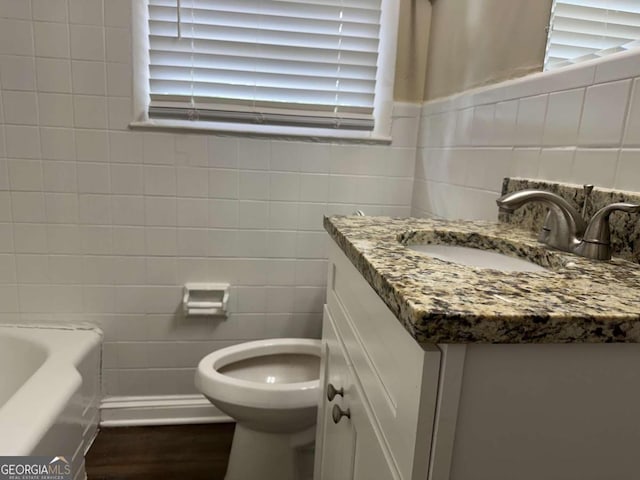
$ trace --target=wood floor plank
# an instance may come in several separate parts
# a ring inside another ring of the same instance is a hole
[[[89,480],[223,480],[227,465],[235,425],[231,423],[216,424],[138,427],[106,428],[101,430],[86,457],[86,469]]]

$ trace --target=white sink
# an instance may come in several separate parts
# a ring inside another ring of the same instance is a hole
[[[510,272],[535,272],[548,271],[545,268],[526,260],[505,255],[497,252],[462,246],[434,244],[426,244],[422,245],[408,245],[407,248],[417,252],[449,262],[480,268],[484,268]]]

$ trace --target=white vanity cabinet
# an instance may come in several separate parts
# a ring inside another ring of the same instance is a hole
[[[402,480],[426,479],[435,410],[441,354],[437,348],[422,349],[398,323],[394,316],[337,247],[332,245],[329,271],[327,304],[324,312],[323,335],[323,363],[320,377],[324,385],[322,402],[319,408],[315,474],[315,480],[377,480],[395,479]],[[343,416],[334,421],[333,412],[337,407],[351,416]],[[329,386],[344,393],[328,398]]]
[[[516,480],[598,480],[602,479],[629,480],[638,478],[637,453],[640,447],[640,344],[571,343],[567,344],[485,344],[479,343],[421,346],[409,334],[336,244],[330,241],[327,304],[324,311],[322,380],[323,388],[316,440],[315,480]],[[334,420],[332,414],[335,407],[351,414]],[[344,395],[327,398],[330,384]]]

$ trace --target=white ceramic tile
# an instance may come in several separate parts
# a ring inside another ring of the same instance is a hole
[[[238,226],[239,216],[239,206],[237,201],[231,200],[216,200],[209,200],[209,226],[215,228],[234,228]]]
[[[144,162],[146,164],[152,164],[173,165],[175,158],[175,136],[168,134],[144,133],[143,140]]]
[[[199,198],[177,198],[177,224],[181,227],[208,227],[209,221],[209,204],[208,200]]]
[[[102,25],[103,21],[103,0],[69,0],[70,22],[87,25]],[[111,2],[107,1],[107,5]]]
[[[76,194],[66,193],[45,193],[44,196],[46,215],[47,222],[53,224],[73,224],[78,222],[78,197]]]
[[[9,178],[8,173],[7,160],[5,159],[0,159],[0,190],[8,190],[9,188]]]
[[[634,149],[625,149],[620,152],[617,174],[614,188],[636,192],[640,191],[640,150]]]
[[[620,143],[622,136],[631,80],[621,81],[597,85],[587,88],[586,93],[579,133],[579,144],[585,146],[614,146]]]
[[[10,192],[0,191],[0,222],[12,222],[11,203],[11,196]]]
[[[70,93],[72,84],[71,77],[71,62],[65,59],[45,58],[36,58],[37,85],[37,89],[42,92]]]
[[[36,255],[23,254],[15,256],[16,266],[17,278],[20,283],[43,284],[49,283],[49,268],[48,257],[45,255]]]
[[[70,54],[69,43],[69,28],[67,24],[59,23],[34,22],[35,54],[39,57],[68,58]],[[13,42],[17,41],[14,37]]]
[[[108,99],[108,121],[109,129],[114,130],[121,130],[126,131],[130,122],[132,121],[132,103],[130,98],[112,97]]]
[[[131,37],[129,29],[125,28],[107,27],[106,29],[106,55],[107,61],[112,62],[131,63]]]
[[[175,196],[176,194],[177,182],[176,171],[175,167],[146,165],[144,168],[144,192],[148,195],[156,195]]]
[[[112,221],[111,197],[107,195],[81,194],[79,197],[79,220],[81,224],[100,225],[111,225]]]
[[[328,199],[328,194],[329,176],[322,174],[300,174],[300,201],[326,202]]]
[[[284,201],[295,201],[299,200],[300,194],[300,175],[296,173],[272,172],[270,175],[270,196],[271,200]]]
[[[316,313],[322,311],[322,306],[324,303],[325,289],[320,287],[295,287],[294,306],[294,312],[299,313]]]
[[[98,129],[107,127],[107,106],[105,97],[91,96],[87,96],[73,95],[74,126],[82,128],[93,128]]]
[[[495,109],[495,105],[483,105],[475,108],[472,123],[472,141],[473,145],[486,146],[491,145],[493,138]]]
[[[303,209],[307,204],[300,204],[289,202],[271,202],[269,206],[269,218],[268,227],[272,230],[295,230],[299,228],[299,211]],[[314,204],[309,204],[307,205],[316,205]]]
[[[577,141],[580,119],[584,97],[584,89],[578,89],[549,94],[548,105],[543,137],[543,144],[547,146],[556,146],[575,145]]]
[[[40,132],[41,151],[43,159],[58,160],[75,160],[75,139],[73,129],[41,127]]]
[[[16,253],[47,253],[47,240],[46,229],[43,224],[14,224],[14,244]]]
[[[7,253],[13,253],[13,226],[8,223],[0,224],[0,252]]]
[[[145,234],[145,230],[141,227],[117,227],[113,226],[113,252],[117,255],[146,255]]]
[[[256,258],[267,257],[269,249],[272,245],[268,237],[268,232],[257,230],[239,230],[237,233],[237,255],[241,257]]]
[[[37,127],[23,126],[15,126],[5,125],[6,143],[6,151],[7,157],[16,158],[29,158],[33,159],[40,158],[40,147],[39,130]]]
[[[11,192],[11,199],[13,219],[16,222],[41,223],[45,223],[45,204],[43,194],[39,192]]]
[[[0,0],[0,12],[2,12],[2,17],[6,18],[21,19],[31,19],[31,3],[27,1],[19,0]]]
[[[151,226],[165,226],[169,227],[177,225],[177,205],[176,198],[170,197],[145,197],[145,224]]]
[[[9,159],[7,162],[9,174],[10,185],[12,190],[37,191],[42,191],[43,187],[43,177],[42,162],[38,160],[15,159],[15,160]]]
[[[63,23],[67,21],[67,4],[66,0],[32,0],[32,15],[34,20],[41,21],[59,22]]]
[[[99,61],[105,59],[104,29],[98,26],[78,25],[70,25],[71,58],[79,60],[88,60]]]
[[[115,132],[109,132],[109,153],[111,162],[120,163],[143,163],[143,134],[135,132]]]
[[[465,181],[465,185],[486,190],[499,191],[504,177],[510,176],[512,167],[511,156],[511,150],[507,149],[489,149],[485,150],[477,150],[474,154],[468,161]]]
[[[271,152],[271,142],[268,140],[243,139],[239,142],[238,149],[238,165],[240,169],[257,170],[265,170],[269,169]]]
[[[110,164],[111,180],[111,191],[115,194],[142,194],[144,190],[143,175],[143,167],[140,165],[118,164]]]
[[[73,123],[73,99],[70,95],[46,93],[38,93],[39,119],[39,123],[43,126],[71,127]]]
[[[208,137],[209,166],[225,168],[237,168],[238,164],[238,139],[226,137]]]
[[[516,134],[515,139],[515,145],[522,146],[535,146],[540,145],[543,133],[547,103],[547,95],[541,95],[537,96],[520,99],[518,108]]]
[[[46,230],[46,242],[48,249],[48,253],[55,254],[75,254],[81,251],[81,245],[79,231],[79,227],[76,225],[47,225]]]
[[[112,198],[112,203],[113,219],[114,225],[120,225],[137,226],[144,225],[144,198],[140,196],[128,196],[114,195]]]
[[[515,136],[518,105],[518,100],[512,100],[510,101],[502,102],[495,104],[495,109],[493,133],[493,139],[492,143],[499,146],[506,145],[513,145]]]
[[[109,26],[124,27],[130,26],[131,8],[128,0],[110,0],[105,3],[104,9],[105,11],[105,24]]]
[[[35,90],[36,83],[35,64],[33,57],[15,56],[0,56],[0,84],[4,90]]]
[[[269,224],[269,202],[255,201],[239,201],[239,227],[249,229],[266,229]]]
[[[328,237],[327,237],[325,232],[297,232],[296,255],[300,258],[313,258],[322,259],[326,258]]]
[[[261,313],[267,311],[267,289],[263,287],[241,287],[237,289],[238,305],[237,313]]]
[[[75,59],[72,63],[72,82],[74,94],[97,95],[104,95],[106,92],[106,82],[105,67],[103,62],[81,61]]]
[[[2,254],[0,257],[0,284],[12,284],[16,283],[16,272],[15,259],[13,255]]]
[[[182,165],[196,167],[204,167],[208,166],[208,144],[207,137],[200,135],[190,135],[178,135],[175,139],[176,163]]]
[[[109,158],[109,145],[107,131],[76,129],[74,131],[76,146],[76,150],[77,160],[83,162],[107,162]]]
[[[268,200],[269,196],[270,188],[269,189],[270,181],[269,176],[263,172],[241,171],[239,177],[239,198],[247,200]],[[210,188],[210,195],[214,195],[213,194]]]
[[[582,184],[593,184],[599,187],[610,188],[614,186],[618,157],[618,149],[577,149],[573,163],[572,178],[573,183]]]
[[[209,173],[208,169],[188,167],[177,167],[177,195],[184,197],[200,197],[204,198],[208,197],[209,191]]]
[[[635,77],[640,75],[640,65],[638,52],[634,50],[613,54],[601,59],[596,68],[594,83],[602,83],[610,81]]]
[[[18,300],[18,286],[11,286],[0,286],[0,312],[7,313],[16,313],[19,311]]]
[[[32,23],[18,20],[0,18],[0,55],[33,55],[34,51],[34,47],[32,33]]]
[[[108,63],[106,68],[107,76],[107,91],[110,96],[131,97],[132,95],[132,70],[130,65],[117,63]],[[206,158],[204,162],[209,162]]]
[[[146,260],[146,272],[148,284],[155,285],[175,285],[176,283],[177,269],[176,258],[154,257],[148,257]]]
[[[540,153],[538,174],[537,178],[554,181],[566,182],[570,182],[572,177],[572,170],[575,148],[553,148],[551,149],[542,149]]]
[[[633,146],[640,145],[640,78],[633,81],[633,86],[628,108],[628,114],[624,138],[624,144]]]
[[[540,148],[517,148],[513,150],[512,161],[513,164],[512,169],[512,174],[517,177],[524,178],[535,178],[538,172],[539,164]]]
[[[83,267],[83,258],[79,255],[58,255],[54,256],[49,256],[48,260],[49,266],[49,273],[52,284],[81,284],[84,276]]]
[[[207,257],[209,248],[209,233],[206,229],[184,228],[178,229],[177,248],[177,254],[182,257]],[[198,259],[197,264],[197,269],[194,267],[187,269],[187,267],[193,265],[186,261],[182,264],[183,270],[178,270],[184,272],[181,278],[185,281],[209,281],[207,274],[206,263]],[[198,280],[189,280],[194,269],[200,273],[204,272]],[[178,265],[180,268],[181,264],[179,261]]]
[[[78,183],[78,191],[81,193],[110,193],[110,185],[109,164],[88,163],[78,163],[77,167]]]
[[[33,92],[11,91],[3,91],[2,97],[5,121],[7,124],[26,125],[38,125],[38,112],[36,94]]]
[[[415,117],[411,118],[397,118],[393,119],[392,124],[391,137],[392,135],[392,146],[397,147],[415,147],[417,142],[419,123],[419,118]]]
[[[115,288],[108,286],[83,286],[82,290],[83,302],[83,311],[89,313],[111,313],[115,312]],[[103,369],[108,368],[109,362],[109,354],[105,347],[111,344],[105,343],[103,346]],[[104,369],[102,373],[104,376]]]
[[[175,256],[177,251],[177,234],[175,228],[148,228],[145,230],[146,238],[146,243],[147,255],[171,256]]]
[[[113,239],[111,227],[107,226],[93,225],[80,225],[80,233],[82,244],[82,252],[87,255],[108,255],[112,254],[113,248]]]
[[[323,230],[323,217],[327,212],[327,208],[326,204],[303,203],[299,205],[298,214],[299,214],[298,221],[298,230],[310,230],[319,231]]]

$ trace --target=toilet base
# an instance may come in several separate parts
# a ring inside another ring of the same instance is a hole
[[[315,434],[315,426],[299,432],[289,434],[264,432],[251,429],[237,422],[235,429],[227,471],[224,480],[311,480],[313,472],[313,445]]]

